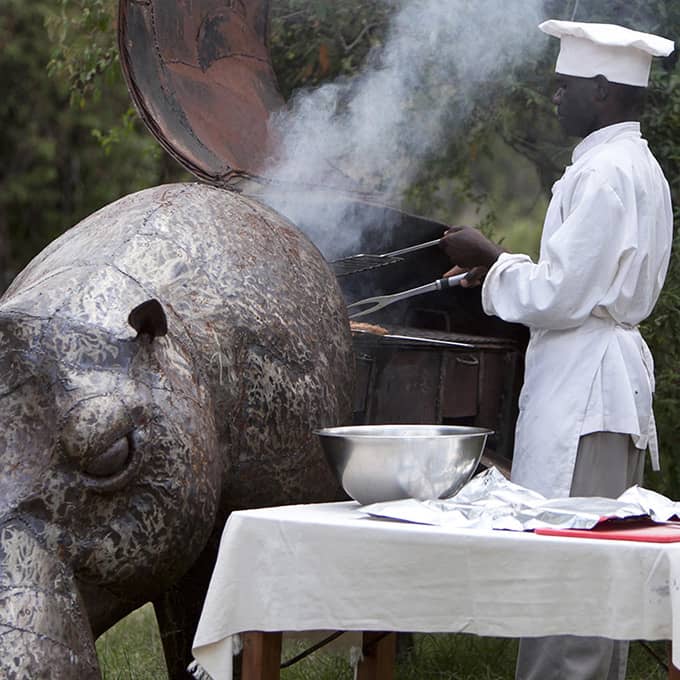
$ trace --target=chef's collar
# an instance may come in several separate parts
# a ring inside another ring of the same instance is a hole
[[[640,123],[633,121],[618,123],[601,128],[591,133],[580,142],[574,149],[572,155],[572,162],[576,162],[580,158],[589,151],[599,145],[607,143],[618,137],[625,135],[639,137],[641,136]]]

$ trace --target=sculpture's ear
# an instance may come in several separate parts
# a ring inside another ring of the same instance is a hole
[[[144,335],[148,336],[150,340],[167,334],[168,328],[166,315],[160,302],[154,299],[150,299],[135,307],[130,313],[128,317],[129,324],[137,331],[138,337]]]

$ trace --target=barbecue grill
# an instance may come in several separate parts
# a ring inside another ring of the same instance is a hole
[[[265,175],[265,163],[277,148],[267,125],[270,114],[286,105],[277,86],[269,52],[269,0],[254,0],[226,3],[222,0],[124,0],[120,2],[119,39],[121,63],[133,101],[150,131],[174,158],[200,180],[262,200],[265,193],[299,204],[315,201],[342,211],[347,229],[354,228],[356,237],[351,249],[334,249],[335,241],[317,244],[329,261],[359,253],[384,253],[441,237],[446,225],[387,206],[368,196],[327,187],[321,192]],[[403,300],[361,320],[381,326],[386,333],[353,332],[357,371],[353,424],[381,424],[396,423],[470,425],[490,428],[496,433],[487,440],[486,459],[502,466],[510,463],[527,330],[483,314],[479,289],[457,288]],[[348,303],[368,296],[382,295],[429,283],[449,268],[449,260],[436,246],[385,266],[338,277]],[[306,224],[304,218],[295,222],[307,234],[319,233],[319,224]]]

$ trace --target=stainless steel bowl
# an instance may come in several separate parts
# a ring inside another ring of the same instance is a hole
[[[352,498],[362,504],[406,498],[427,499],[445,498],[454,494],[467,482],[474,472],[482,455],[487,437],[494,432],[486,428],[458,426],[421,425],[367,425],[327,428],[317,430],[326,457],[347,494]]]

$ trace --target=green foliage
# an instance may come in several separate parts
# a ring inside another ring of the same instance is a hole
[[[115,58],[112,12],[116,1],[66,0],[5,0],[0,6],[0,82],[4,95],[0,103],[0,148],[4,157],[0,172],[0,291],[20,268],[48,242],[87,215],[123,195],[183,175],[148,134],[131,107],[129,96]]]
[[[115,82],[115,74],[112,67],[119,61],[115,41],[115,14],[117,6],[116,0],[57,0],[47,17],[46,24],[48,34],[54,45],[52,57],[48,65],[48,74],[62,78],[67,82],[72,102],[84,107],[89,96],[100,97],[103,80],[109,86]]]
[[[271,55],[283,96],[288,97],[297,88],[314,86],[335,77],[355,74],[371,48],[380,44],[384,36],[390,8],[384,0],[346,0],[337,3],[324,0],[280,0],[273,3],[271,19]]]
[[[59,144],[49,123],[60,116],[65,98],[65,90],[41,75],[45,60],[40,48],[44,43],[43,25],[47,4],[39,1],[28,5],[20,0],[10,0],[0,5],[0,42],[3,46],[0,56],[0,82],[4,95],[0,102],[0,146],[3,156],[0,172],[0,277],[13,257],[7,241],[11,238],[19,239],[27,250],[35,252],[34,231],[36,227],[43,229],[43,219],[50,221],[60,214],[57,205],[62,201],[58,166]],[[31,200],[39,195],[43,202],[53,206],[53,210],[35,211],[30,209]],[[27,74],[39,74],[40,85],[32,78]],[[26,214],[26,219],[17,219],[20,214]]]

